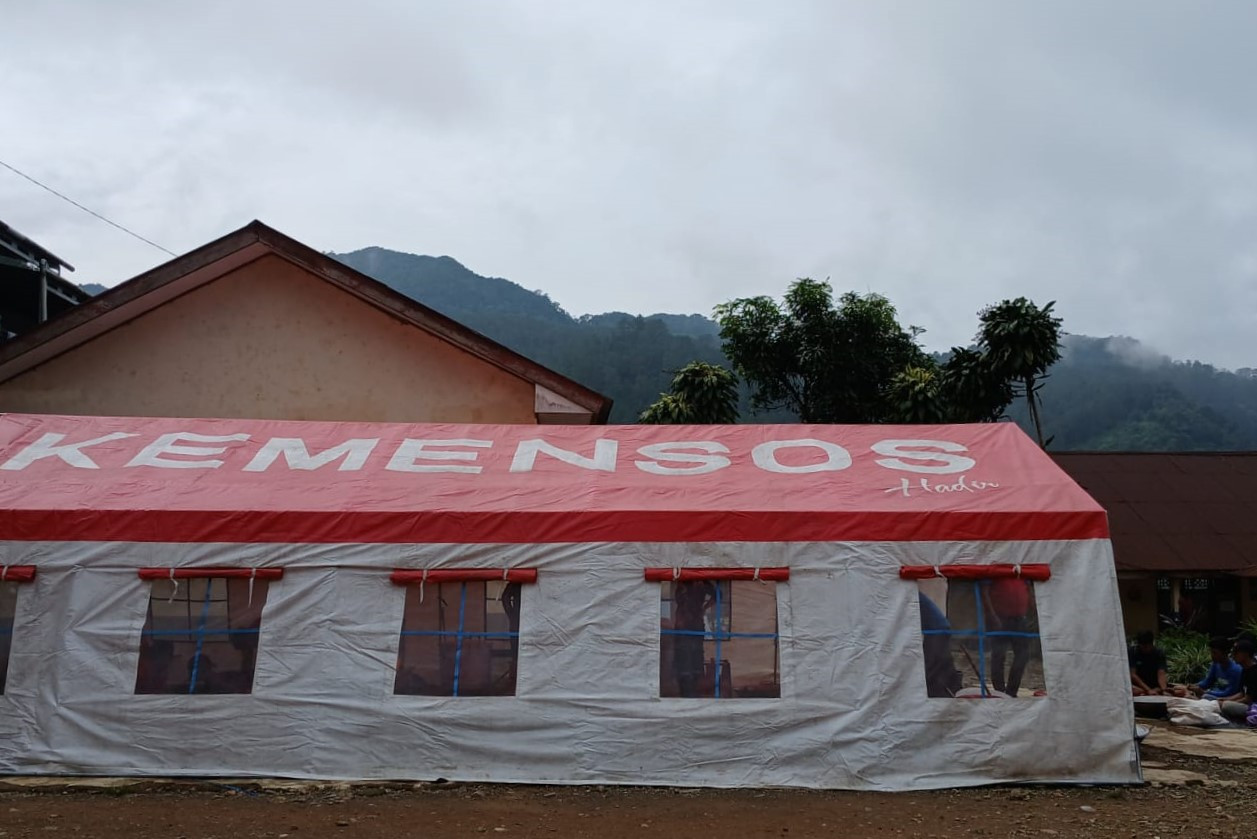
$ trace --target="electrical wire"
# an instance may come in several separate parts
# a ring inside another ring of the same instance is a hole
[[[145,243],[162,251],[171,256],[178,256],[174,252],[156,243],[88,208],[58,191],[0,159],[0,165],[36,185],[71,204],[98,219]]]

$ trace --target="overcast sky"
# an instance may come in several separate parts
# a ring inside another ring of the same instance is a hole
[[[829,277],[836,289],[883,292],[935,350],[972,338],[981,306],[1012,295],[1056,301],[1071,333],[1132,335],[1171,355],[1235,367],[1257,364],[1257,1],[1150,1],[699,2],[416,2],[51,0],[5,4],[0,56],[6,91],[0,158],[180,254],[257,218],[320,250],[347,251],[370,245],[457,258],[473,270],[546,291],[570,312],[702,312],[731,297],[781,293],[796,276]],[[0,218],[76,265],[75,281],[114,284],[164,261],[166,257],[0,168]]]

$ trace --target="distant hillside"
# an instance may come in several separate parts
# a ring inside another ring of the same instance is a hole
[[[1052,450],[1179,451],[1257,450],[1257,378],[1250,369],[1232,373],[1198,362],[1177,362],[1153,352],[1139,342],[1127,337],[1094,338],[1072,335],[1066,337],[1062,361],[1053,368],[1043,390],[1045,432],[1054,435]],[[1011,413],[1015,419],[1024,420],[1024,413],[1018,405]]]
[[[573,318],[543,292],[529,291],[505,279],[481,277],[449,257],[416,256],[373,247],[334,257],[490,337],[616,400],[611,421],[630,422],[666,388],[673,372],[692,359],[727,364],[721,351],[717,325],[702,315],[657,314],[644,317],[615,312]],[[1096,338],[1072,335],[1066,337],[1062,361],[1054,367],[1043,391],[1045,431],[1053,437],[1052,450],[1257,450],[1257,371],[1226,372],[1198,362],[1176,362],[1159,355],[1129,337]],[[787,414],[751,416],[743,396],[743,421],[792,421]],[[1016,404],[1009,414],[1024,424],[1024,410]]]
[[[714,324],[700,315],[659,315],[646,318],[620,313],[573,318],[541,291],[529,291],[509,280],[479,276],[450,257],[415,256],[375,247],[330,256],[362,272],[521,353],[614,399],[611,422],[630,423],[667,388],[673,372],[693,359],[725,364]]]

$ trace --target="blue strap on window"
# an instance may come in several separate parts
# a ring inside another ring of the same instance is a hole
[[[194,694],[195,690],[207,625],[213,585],[213,578],[206,578],[206,592],[199,624],[196,631],[197,635],[197,641],[193,659],[193,665],[190,676],[188,694]]]
[[[465,612],[467,583],[463,582],[460,586],[460,599],[458,628],[456,638],[456,648],[453,681],[453,690],[452,695],[456,697],[459,695],[459,689],[461,665],[461,657],[465,625]]]

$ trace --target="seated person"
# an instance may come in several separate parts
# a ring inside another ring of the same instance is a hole
[[[1233,658],[1242,668],[1240,683],[1233,694],[1218,699],[1221,714],[1235,721],[1244,722],[1252,704],[1257,703],[1257,659],[1253,642],[1246,640],[1241,640],[1234,643]]]
[[[1190,695],[1200,698],[1217,699],[1234,694],[1240,684],[1242,667],[1230,658],[1229,651],[1232,645],[1226,637],[1213,637],[1209,644],[1212,664],[1204,679],[1195,684],[1174,686],[1173,694],[1183,697]]]
[[[1165,653],[1154,645],[1154,633],[1145,630],[1139,633],[1136,645],[1130,648],[1128,654],[1133,696],[1164,695],[1168,689],[1167,661]]]
[[[953,697],[961,687],[962,679],[960,672],[955,668],[951,653],[951,634],[923,634],[923,654],[926,671],[927,697]],[[950,632],[951,626],[946,617],[934,602],[924,595],[919,593],[919,606],[923,631],[935,631]]]

